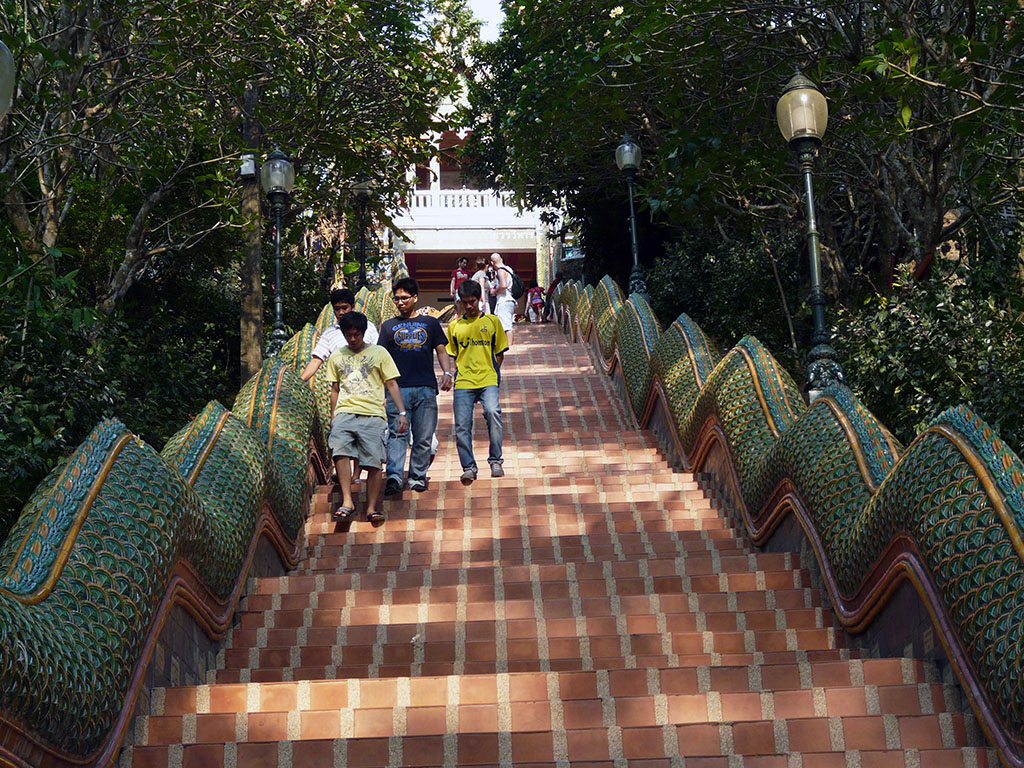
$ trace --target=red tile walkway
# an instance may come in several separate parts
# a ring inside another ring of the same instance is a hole
[[[482,477],[464,488],[452,436],[451,395],[441,395],[441,449],[432,467],[430,490],[387,503],[388,522],[377,530],[360,521],[345,533],[329,522],[329,489],[318,490],[308,522],[306,558],[290,576],[256,581],[207,685],[155,691],[152,715],[138,719],[138,744],[123,756],[123,765],[172,767],[411,766],[666,766],[692,768],[967,767],[996,765],[954,688],[940,684],[933,665],[909,659],[869,659],[845,647],[844,637],[794,555],[756,553],[704,496],[692,476],[673,472],[659,455],[652,435],[632,430],[606,378],[595,371],[582,345],[570,346],[554,327],[522,329],[503,372],[506,478],[487,478],[485,429],[479,411],[476,450]]]

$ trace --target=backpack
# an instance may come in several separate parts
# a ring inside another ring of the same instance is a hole
[[[525,286],[521,278],[508,267],[503,265],[502,268],[506,270],[511,277],[511,284],[509,288],[510,293],[513,298],[518,301],[525,293]]]

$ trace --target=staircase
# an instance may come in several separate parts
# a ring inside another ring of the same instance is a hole
[[[555,328],[546,326],[520,330],[503,372],[506,478],[487,478],[485,429],[478,411],[476,452],[482,477],[464,487],[451,433],[451,395],[441,394],[441,449],[430,473],[430,489],[386,504],[388,522],[377,529],[358,521],[347,532],[330,523],[331,491],[319,488],[308,520],[306,557],[293,574],[254,581],[208,685],[154,690],[150,714],[136,721],[136,744],[122,755],[122,764],[143,768],[339,766],[683,766],[690,768],[968,767],[997,765],[955,687],[943,684],[933,664],[907,658],[867,658],[851,647],[795,555],[754,552],[709,501],[690,475],[673,472],[659,456],[652,434],[632,430],[605,376],[595,372],[582,346],[569,346]]]

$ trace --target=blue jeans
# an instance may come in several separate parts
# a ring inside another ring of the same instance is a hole
[[[477,389],[455,389],[453,399],[456,445],[463,470],[478,469],[473,454],[473,413],[476,402],[481,402],[489,436],[489,464],[503,464],[502,449],[503,432],[502,413],[499,401],[499,386],[488,386]]]
[[[437,427],[438,413],[436,393],[430,386],[399,388],[410,425],[412,437],[408,474],[409,480],[425,482],[431,456],[431,439]],[[389,429],[386,477],[400,483],[404,481],[407,449],[409,445],[409,433],[397,434],[398,409],[388,394],[386,402]]]

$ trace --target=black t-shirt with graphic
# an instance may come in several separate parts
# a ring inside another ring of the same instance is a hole
[[[384,347],[392,356],[401,374],[398,383],[401,388],[411,387],[430,386],[437,392],[437,382],[434,370],[434,351],[437,346],[446,345],[448,340],[440,323],[437,319],[428,315],[407,318],[395,317],[384,322],[380,329],[378,344]]]

